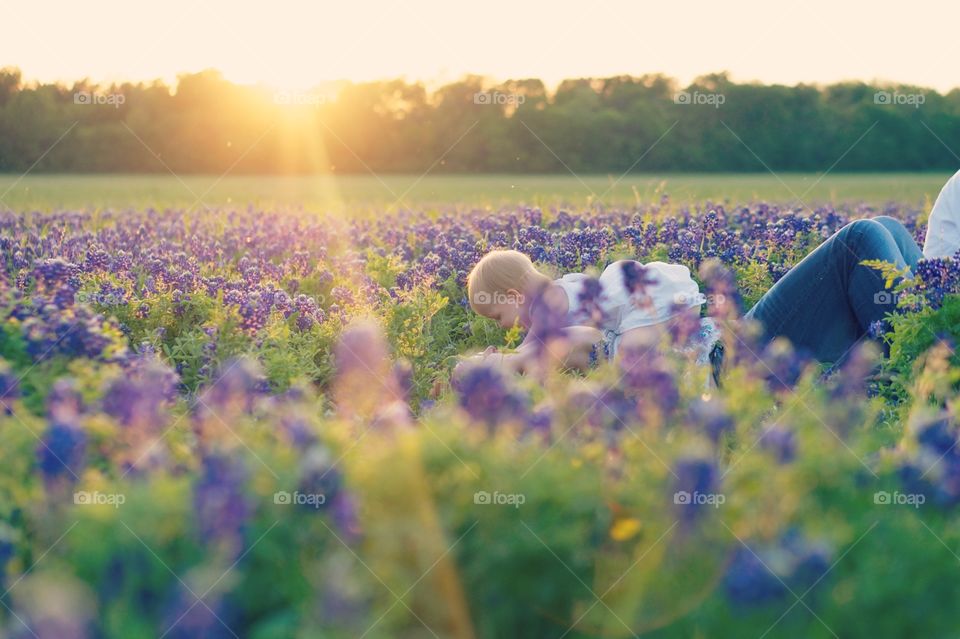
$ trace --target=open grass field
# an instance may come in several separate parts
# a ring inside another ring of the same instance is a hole
[[[0,206],[14,211],[89,208],[174,208],[248,204],[269,208],[301,207],[308,210],[337,211],[379,211],[403,208],[478,208],[515,205],[584,207],[597,202],[620,206],[653,201],[666,192],[674,203],[705,201],[740,203],[761,201],[812,206],[825,203],[864,202],[877,205],[893,201],[921,207],[935,198],[949,174],[932,173],[846,174],[763,174],[589,175],[379,175],[279,177],[272,176],[76,175],[0,175]]]

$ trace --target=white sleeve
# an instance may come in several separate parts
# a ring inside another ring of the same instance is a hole
[[[960,247],[960,171],[948,181],[941,191],[930,214],[923,252],[924,258],[948,257],[953,255]]]

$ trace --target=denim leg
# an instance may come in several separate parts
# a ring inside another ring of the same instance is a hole
[[[797,264],[762,297],[746,316],[761,321],[767,340],[779,336],[787,337],[800,350],[806,352],[822,362],[838,362],[867,331],[872,323],[881,319],[895,308],[893,296],[886,292],[883,279],[877,270],[859,264],[864,260],[885,260],[903,268],[907,264],[894,236],[883,223],[872,220],[857,220],[839,230]]]
[[[922,259],[923,255],[922,251],[913,237],[903,224],[897,219],[887,216],[880,216],[871,219],[883,225],[892,236],[898,247],[907,265],[914,269],[919,259]]]

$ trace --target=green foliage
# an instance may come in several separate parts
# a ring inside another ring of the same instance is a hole
[[[890,315],[891,331],[887,336],[890,346],[890,356],[885,365],[891,376],[893,383],[888,391],[890,397],[902,403],[909,399],[911,386],[916,377],[918,364],[923,364],[922,355],[937,343],[945,340],[952,344],[960,343],[960,295],[947,295],[941,308],[935,310],[928,307],[912,312]],[[949,374],[954,375],[960,364],[960,359],[951,349],[949,357]],[[952,379],[953,387],[957,389],[957,383],[960,379]]]
[[[473,76],[428,92],[422,84],[396,80],[346,85],[335,99],[328,100],[298,120],[300,135],[289,136],[289,126],[270,126],[289,117],[289,105],[276,104],[266,89],[232,84],[213,71],[182,75],[175,90],[162,84],[90,85],[24,85],[17,69],[0,69],[0,122],[11,122],[0,141],[0,171],[23,173],[40,157],[36,171],[198,173],[221,175],[234,169],[244,173],[299,174],[335,169],[337,173],[451,172],[592,173],[619,175],[634,168],[639,157],[644,171],[820,171],[839,157],[835,170],[914,171],[955,169],[955,159],[945,145],[930,144],[924,122],[937,122],[939,131],[952,131],[960,120],[960,103],[955,93],[943,95],[925,88],[844,83],[821,87],[736,84],[723,74],[699,78],[687,88],[661,75],[566,80],[550,95],[541,81],[534,79],[494,84]],[[878,91],[924,94],[923,110],[876,105],[873,95]],[[82,90],[104,94],[123,93],[122,106],[75,104],[74,93]],[[709,104],[678,104],[674,98],[680,92],[725,95],[721,110]],[[522,102],[478,104],[474,96],[485,91],[524,97]],[[884,134],[863,138],[851,150],[856,134],[873,121]],[[53,139],[77,121],[77,129],[45,154]],[[223,104],[243,105],[224,118]],[[321,167],[316,156],[318,146],[326,153]],[[660,139],[675,124],[677,133]],[[238,161],[236,149],[249,150]],[[285,150],[278,162],[277,148]]]

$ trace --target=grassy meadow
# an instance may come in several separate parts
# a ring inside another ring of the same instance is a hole
[[[892,201],[927,208],[950,174],[928,173],[798,174],[716,174],[542,175],[328,175],[287,177],[251,175],[75,175],[41,174],[0,176],[0,207],[16,211],[35,210],[107,208],[188,208],[254,204],[263,208],[298,208],[321,211],[378,211],[417,208],[481,208],[514,205],[583,207],[598,203],[621,206],[653,201],[666,192],[676,204],[707,201],[737,203],[764,201],[803,207],[826,203],[863,202],[879,205]]]

